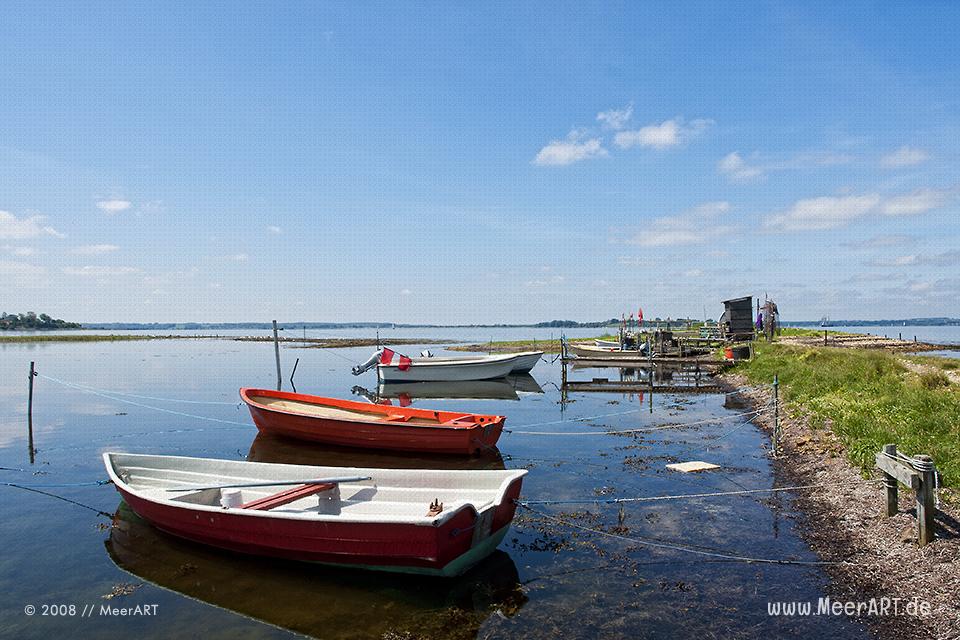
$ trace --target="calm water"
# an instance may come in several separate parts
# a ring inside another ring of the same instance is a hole
[[[215,551],[158,533],[126,510],[110,485],[47,489],[114,515],[114,522],[77,506],[13,488],[0,487],[5,517],[0,522],[0,606],[3,637],[167,637],[177,634],[215,638],[289,638],[292,632],[324,638],[651,637],[735,637],[827,635],[840,638],[865,637],[861,628],[841,618],[768,618],[766,604],[770,600],[814,600],[824,594],[825,574],[816,567],[746,564],[702,557],[576,531],[535,514],[521,513],[497,554],[458,580],[417,579],[250,558]],[[530,379],[511,387],[479,385],[476,393],[457,388],[447,400],[442,389],[406,395],[414,405],[506,414],[508,429],[539,432],[594,432],[727,417],[725,422],[638,435],[532,435],[504,433],[497,454],[479,458],[429,458],[350,452],[258,436],[245,409],[235,405],[238,387],[274,385],[273,344],[188,340],[151,342],[0,345],[0,466],[24,471],[0,470],[2,481],[34,485],[90,482],[105,478],[99,453],[114,450],[300,463],[451,468],[529,468],[523,497],[533,500],[692,493],[770,487],[777,483],[766,456],[767,439],[751,424],[728,418],[743,410],[718,395],[688,396],[577,393],[560,403],[560,365],[540,362]],[[788,493],[626,505],[620,533],[713,551],[771,558],[816,559],[795,533],[797,517]],[[367,357],[370,347],[336,351],[283,348],[285,377],[299,356],[296,380],[299,391],[349,397],[355,385],[376,394],[375,373],[351,377],[348,366]],[[166,413],[75,390],[39,377],[34,400],[36,463],[29,462],[25,419],[27,370],[30,359],[44,375],[100,389],[209,404],[126,398],[134,403],[241,423],[207,422],[175,413]],[[22,610],[29,604],[159,605],[154,617],[27,617]],[[543,512],[593,529],[618,527],[617,506],[590,505],[537,507]],[[683,475],[664,469],[667,462],[699,459],[721,464],[721,470]],[[617,370],[570,370],[570,379],[617,378]],[[119,583],[137,585],[132,594],[104,599]],[[465,340],[526,336],[465,334]],[[539,424],[577,417],[594,419],[549,425]]]

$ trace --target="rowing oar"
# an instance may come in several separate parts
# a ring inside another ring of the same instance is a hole
[[[372,477],[352,476],[320,479],[289,481],[267,481],[255,483],[202,486],[195,486],[165,489],[169,492],[192,491],[232,488],[249,488],[269,486],[305,485],[322,484],[334,484],[370,480]]]

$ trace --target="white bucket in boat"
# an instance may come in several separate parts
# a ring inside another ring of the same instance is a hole
[[[221,494],[220,503],[223,508],[233,508],[240,507],[243,503],[241,490],[237,489],[222,489]]]

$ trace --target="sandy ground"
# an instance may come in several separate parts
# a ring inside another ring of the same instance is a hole
[[[823,336],[782,336],[777,339],[778,343],[799,346],[825,346],[841,348],[869,348],[903,352],[912,352],[935,351],[953,348],[949,346],[918,342],[911,340],[868,335],[840,335],[828,334],[825,344]]]
[[[802,415],[787,415],[781,410],[782,448],[774,467],[781,485],[827,484],[822,488],[798,493],[797,504],[804,516],[800,531],[813,550],[824,560],[844,562],[824,568],[831,576],[830,596],[838,601],[864,601],[873,598],[902,598],[905,602],[917,597],[930,603],[931,613],[928,617],[892,616],[865,617],[860,620],[879,638],[960,638],[960,521],[942,505],[937,520],[937,540],[921,549],[916,543],[916,525],[913,492],[901,486],[899,491],[901,513],[891,518],[885,516],[885,492],[878,471],[866,478],[846,460],[839,442],[829,429],[813,429]],[[768,389],[750,389],[742,394],[747,401],[759,407],[771,401]],[[749,382],[741,376],[728,374],[720,377],[732,389],[749,387]],[[768,432],[772,429],[772,417],[764,413],[756,422]]]

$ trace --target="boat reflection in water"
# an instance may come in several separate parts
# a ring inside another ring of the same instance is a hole
[[[501,454],[495,447],[489,448],[474,456],[425,454],[344,448],[258,433],[250,447],[247,461],[322,466],[336,466],[370,468],[423,469],[502,470],[506,468]]]
[[[492,380],[428,382],[399,382],[381,383],[375,393],[359,386],[353,387],[353,393],[363,397],[372,403],[391,404],[395,402],[401,406],[408,406],[417,400],[442,399],[513,400],[518,400],[522,394],[544,394],[543,389],[532,375],[525,373]]]
[[[508,554],[498,550],[465,575],[454,579],[376,573],[246,556],[212,549],[164,534],[138,517],[124,502],[120,502],[106,546],[110,558],[122,570],[158,587],[297,633],[329,639],[364,637],[411,637],[452,638],[475,637],[484,621],[494,614],[514,616],[527,601],[519,586],[516,566]]]

